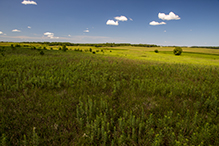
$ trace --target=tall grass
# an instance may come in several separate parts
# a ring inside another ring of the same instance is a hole
[[[100,51],[96,54],[74,51],[44,50],[45,55],[40,55],[39,50],[33,50],[26,48],[22,48],[13,49],[9,47],[5,47],[5,55],[0,57],[0,112],[1,118],[0,129],[1,145],[219,145],[218,131],[219,94],[219,69],[215,66],[194,65],[194,64],[161,63],[150,61],[128,59],[104,55]]]

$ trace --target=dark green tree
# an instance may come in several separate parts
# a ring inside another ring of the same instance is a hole
[[[181,55],[182,51],[183,52],[181,47],[175,47],[175,49],[173,51],[174,54],[177,55]]]

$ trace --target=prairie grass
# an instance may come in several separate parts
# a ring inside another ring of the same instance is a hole
[[[31,50],[31,48],[23,47],[13,49],[9,46],[5,46],[4,56],[0,56],[0,115],[1,119],[0,124],[0,141],[2,145],[219,145],[219,115],[218,117],[219,109],[219,70],[217,62],[213,62],[214,58],[218,59],[217,55],[190,53],[183,53],[182,56],[175,56],[167,51],[156,53],[139,49],[135,50],[123,50],[109,49],[103,48],[103,52],[99,51],[94,54],[91,52],[82,52],[70,50],[64,52],[60,50],[43,50],[45,54],[40,56],[40,50]],[[95,51],[102,48],[92,48]],[[84,50],[91,49],[85,46]],[[128,51],[127,54],[120,54]],[[203,62],[208,60],[208,64]],[[140,57],[143,55],[147,57]]]

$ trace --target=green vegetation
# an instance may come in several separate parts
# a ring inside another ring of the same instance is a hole
[[[173,48],[159,48],[159,53],[154,53],[154,48],[133,47],[133,46],[114,48],[97,48],[93,46],[88,46],[68,47],[69,51],[64,52],[58,48],[61,46],[53,46],[54,50],[42,50],[43,46],[35,44],[30,44],[25,47],[23,45],[15,50],[11,48],[11,44],[1,44],[0,49],[4,51],[4,56],[0,56],[0,130],[0,141],[1,145],[153,145],[219,145],[219,115],[219,80],[218,67],[219,53],[211,54],[209,49],[196,53],[188,48],[182,50],[188,51],[180,56],[175,56],[172,52]],[[46,53],[43,56],[39,54],[42,51]]]
[[[44,55],[44,52],[42,51],[40,51],[40,55]]]
[[[181,55],[182,51],[182,48],[180,47],[176,47],[173,51],[174,54],[177,55]]]
[[[156,50],[153,51],[156,53],[160,52],[156,49]]]
[[[65,52],[69,49],[65,46],[67,45],[63,45],[62,51],[63,50]]]

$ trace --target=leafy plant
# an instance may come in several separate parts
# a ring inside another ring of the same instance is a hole
[[[44,55],[44,52],[42,51],[40,51],[40,55]]]
[[[65,44],[62,49],[65,53],[68,49]]]
[[[160,52],[156,49],[153,51],[156,53]]]
[[[183,52],[181,47],[176,47],[173,51],[174,54],[177,55],[181,55],[182,51]]]

